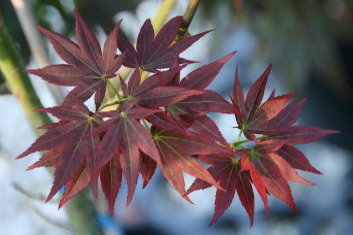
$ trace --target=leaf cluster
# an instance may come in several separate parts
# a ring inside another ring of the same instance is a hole
[[[245,99],[236,71],[233,93],[230,103],[217,93],[206,89],[235,51],[209,64],[200,67],[181,78],[180,71],[193,61],[181,58],[180,54],[208,32],[188,36],[179,41],[174,41],[182,19],[178,16],[172,19],[155,35],[150,19],[144,23],[138,36],[136,47],[126,39],[118,36],[120,21],[107,37],[102,48],[91,29],[76,10],[76,43],[44,28],[39,28],[47,36],[56,52],[67,64],[52,65],[39,69],[26,71],[40,77],[50,83],[65,86],[75,86],[60,106],[35,110],[49,113],[58,119],[58,122],[42,127],[48,130],[17,158],[22,158],[34,152],[44,151],[43,156],[28,169],[52,166],[55,170],[53,186],[46,200],[50,200],[61,188],[66,187],[60,202],[60,207],[72,197],[90,185],[97,197],[99,181],[110,208],[110,213],[114,214],[114,204],[124,177],[128,186],[127,205],[131,202],[140,174],[143,180],[143,187],[147,186],[158,166],[163,175],[185,200],[192,202],[188,195],[193,191],[213,186],[217,188],[215,203],[215,214],[211,222],[212,225],[229,207],[236,193],[249,216],[252,225],[254,213],[254,197],[253,186],[259,193],[268,212],[267,195],[272,194],[285,202],[295,211],[295,206],[287,181],[295,181],[309,185],[313,184],[298,176],[297,169],[320,174],[294,145],[308,143],[335,132],[317,127],[295,126],[301,112],[305,99],[286,104],[295,94],[276,96],[274,92],[264,103],[262,100],[271,65],[267,69],[251,87]],[[207,116],[210,111],[235,115],[240,131],[248,139],[229,143],[224,139],[215,122]],[[111,79],[117,77],[122,65],[133,68],[133,72],[128,81],[120,79],[120,86],[112,85],[116,93],[113,101],[106,98],[106,91]],[[197,179],[188,190],[185,189],[184,171]],[[92,112],[86,107],[85,102],[94,95],[96,109]],[[145,79],[140,75],[145,71],[153,73]],[[245,142],[255,142],[254,148],[246,147]],[[211,165],[207,170],[205,164]]]

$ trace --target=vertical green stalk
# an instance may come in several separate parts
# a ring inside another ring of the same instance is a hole
[[[41,108],[42,105],[38,97],[35,92],[33,87],[27,74],[23,72],[23,66],[21,62],[21,58],[12,40],[9,35],[1,18],[0,19],[0,68],[3,75],[7,82],[8,86],[12,93],[18,100],[27,117],[30,121],[32,126],[35,130],[36,134],[42,134],[43,130],[35,129],[39,126],[49,124],[51,121],[45,113],[41,112],[33,112],[32,110],[37,108]]]
[[[17,98],[20,104],[37,135],[41,135],[43,131],[36,129],[37,127],[51,123],[51,121],[47,114],[42,112],[34,112],[31,110],[42,107],[42,105],[33,87],[27,74],[23,72],[23,64],[19,53],[7,31],[0,15],[0,69],[5,78],[9,88],[14,96]],[[76,196],[72,201],[67,204],[66,208],[70,222],[74,230],[76,235],[104,235],[99,225],[96,217],[97,213],[93,203],[89,198],[89,194],[85,191]],[[3,112],[0,115],[5,115]]]

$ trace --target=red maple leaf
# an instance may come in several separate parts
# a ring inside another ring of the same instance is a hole
[[[299,176],[295,169],[308,171],[319,174],[321,173],[312,166],[304,155],[292,145],[312,142],[318,140],[327,135],[338,132],[315,127],[301,126],[293,126],[300,116],[305,99],[300,100],[286,106],[287,101],[295,95],[293,94],[278,96],[273,92],[266,102],[262,103],[266,84],[271,67],[271,64],[251,87],[245,100],[239,80],[237,68],[232,99],[236,118],[238,126],[248,139],[256,142],[256,146],[250,149],[237,150],[234,154],[199,156],[201,160],[211,165],[209,172],[224,190],[217,189],[215,203],[215,213],[209,225],[216,222],[230,205],[236,193],[249,216],[250,224],[253,224],[254,208],[254,197],[251,183],[254,185],[264,203],[266,212],[268,215],[268,204],[267,195],[272,194],[285,202],[295,211],[295,204],[287,181],[294,181],[310,185],[314,184]],[[206,116],[195,117],[196,123],[190,115],[185,120],[191,119],[191,128],[204,135],[215,140],[224,145],[225,141],[215,125],[210,122]],[[211,185],[198,177],[187,192],[186,195],[194,191],[207,188]],[[232,144],[233,149],[240,146],[244,141],[239,140]],[[241,159],[236,158],[237,153],[241,155]]]
[[[272,65],[269,65],[265,71],[254,83],[250,88],[245,100],[239,80],[238,69],[236,71],[232,99],[235,110],[235,114],[239,129],[251,140],[256,140],[255,134],[263,134],[269,136],[266,138],[284,139],[288,140],[292,144],[301,144],[316,141],[329,134],[337,133],[337,131],[324,129],[323,128],[306,126],[292,126],[299,118],[306,99],[302,99],[288,105],[286,105],[289,99],[293,98],[295,95],[294,93],[280,96],[275,96],[274,91],[266,102],[262,103],[264,93],[267,81]]]
[[[246,153],[241,160],[241,166],[242,170],[249,170],[252,181],[254,185],[261,197],[265,206],[266,213],[268,213],[267,191],[285,202],[295,211],[295,204],[292,197],[290,188],[287,181],[293,181],[309,185],[314,185],[314,184],[300,177],[293,167],[282,157],[275,152],[281,149],[285,142],[274,140],[270,140],[257,145],[252,149],[246,152]],[[307,168],[311,169],[309,162],[305,162]]]
[[[76,24],[76,37],[78,44],[75,43],[58,34],[41,27],[38,28],[47,36],[57,53],[67,64],[52,65],[36,70],[27,70],[27,72],[38,76],[50,83],[63,86],[77,86],[70,94],[68,98],[73,97],[85,101],[95,93],[95,102],[98,109],[105,95],[107,83],[107,79],[113,78],[122,64],[124,55],[117,56],[118,31],[121,21],[118,22],[115,27],[108,36],[106,40],[102,51],[98,41],[94,34],[75,8]]]
[[[217,189],[215,200],[215,213],[209,225],[213,225],[228,208],[232,202],[236,192],[243,206],[246,210],[249,216],[250,224],[253,224],[254,212],[254,194],[252,189],[250,176],[248,171],[241,171],[240,164],[237,160],[234,154],[229,154],[225,155],[220,155],[200,156],[200,159],[213,166],[207,168],[209,172],[224,190]],[[195,191],[208,188],[212,186],[208,183],[197,178],[194,183],[190,187],[187,192],[187,195]]]
[[[208,31],[195,35],[185,37],[177,42],[173,43],[175,39],[182,20],[182,16],[177,16],[168,21],[160,30],[156,36],[154,34],[154,30],[150,19],[146,20],[140,30],[137,40],[136,51],[132,44],[128,40],[121,38],[118,43],[119,50],[126,53],[123,65],[132,68],[139,68],[146,71],[153,72],[158,72],[159,69],[169,68],[173,63],[175,58],[199,39],[210,31]],[[188,63],[192,62],[179,57],[178,62],[179,64]]]
[[[122,180],[122,169],[120,161],[120,156],[121,155],[117,154],[102,168],[100,172],[100,176],[101,186],[106,199],[108,201],[108,205],[110,212],[111,215],[114,215],[114,204],[120,188]]]
[[[27,150],[16,158],[22,158],[34,152],[43,151],[48,151],[41,159],[29,168],[30,169],[41,166],[51,167],[55,167],[53,186],[47,200],[50,200],[57,192],[60,188],[66,185],[73,185],[67,188],[66,194],[70,194],[71,189],[75,188],[74,185],[85,171],[89,179],[87,184],[91,181],[96,192],[96,179],[95,174],[96,166],[99,155],[98,151],[99,137],[89,134],[101,123],[101,118],[95,114],[91,113],[84,104],[77,100],[72,105],[64,105],[56,107],[37,110],[47,112],[61,120],[54,125],[46,126],[49,130],[35,141]],[[70,198],[64,197],[63,200],[66,201]]]
[[[160,129],[156,128],[153,133],[153,138],[158,148],[161,157],[160,166],[162,172],[164,176],[185,199],[191,202],[189,198],[186,195],[183,171],[197,178],[205,181],[212,185],[216,186],[217,188],[222,189],[211,175],[193,156],[193,154],[199,155],[200,154],[204,155],[218,153],[227,153],[229,150],[218,145],[211,139],[205,138],[205,137],[189,131],[175,128],[169,130],[167,129]]]
[[[137,183],[141,160],[140,155],[140,151],[151,158],[156,162],[160,162],[160,158],[158,150],[152,139],[151,134],[148,129],[139,122],[140,119],[149,116],[154,113],[160,111],[140,107],[137,107],[126,110],[114,111],[101,113],[102,116],[111,118],[99,126],[95,132],[98,133],[105,133],[99,146],[100,155],[96,169],[98,172],[104,166],[113,160],[119,156],[120,162],[119,162],[123,176],[124,175],[128,185],[128,191],[127,204],[129,204],[133,196],[135,189]],[[110,196],[107,200],[111,202]],[[110,163],[116,165],[119,163]]]

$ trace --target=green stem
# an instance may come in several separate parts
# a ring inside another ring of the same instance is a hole
[[[119,104],[122,104],[123,102],[128,100],[128,98],[125,98],[121,99],[117,101],[110,103],[104,105],[99,108],[99,112],[100,111],[107,107]]]
[[[34,112],[31,110],[42,107],[42,105],[33,87],[27,74],[23,72],[23,64],[19,53],[7,31],[0,15],[0,68],[7,82],[9,88],[20,104],[37,135],[43,134],[43,130],[36,129],[37,127],[51,123],[51,121],[47,114],[43,112]],[[69,219],[76,235],[103,235],[103,233],[96,218],[96,210],[86,191],[76,196],[72,201],[67,204],[66,208]]]
[[[175,41],[179,41],[180,40],[185,36],[187,35],[187,32],[191,22],[198,7],[200,2],[200,0],[189,0],[187,7],[183,15],[183,17],[182,22],[177,35]]]
[[[246,143],[251,141],[249,140],[241,140],[243,141],[238,140],[237,141],[230,143],[231,148],[236,149],[237,147],[248,148],[247,146],[243,145],[243,143]]]

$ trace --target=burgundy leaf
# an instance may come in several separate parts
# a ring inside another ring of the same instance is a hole
[[[95,102],[98,110],[104,97],[107,84],[107,80],[113,77],[122,64],[124,55],[120,56],[116,55],[118,38],[118,28],[121,22],[118,22],[113,31],[109,35],[104,45],[103,54],[98,41],[93,32],[82,18],[77,10],[75,10],[76,22],[76,37],[78,45],[69,40],[57,34],[40,27],[40,29],[49,39],[54,48],[60,57],[70,65],[58,65],[50,66],[37,70],[29,70],[28,72],[36,75],[51,83],[66,86],[76,86],[73,93],[70,94],[66,100],[70,102],[70,97],[75,96],[75,98],[85,101],[95,93]]]
[[[54,149],[50,151],[49,151],[42,156],[39,160],[26,169],[27,170],[31,170],[35,168],[42,167],[56,167],[59,163],[60,158],[60,154],[61,150],[58,150]]]
[[[104,192],[105,197],[108,202],[109,207],[110,215],[114,216],[114,204],[120,188],[122,179],[122,171],[120,163],[120,157],[121,156],[117,155],[103,167],[100,173],[100,178],[103,192]]]
[[[246,117],[250,119],[251,116],[256,110],[259,106],[261,104],[264,93],[265,88],[269,74],[272,68],[272,67],[271,63],[266,69],[264,73],[260,76],[250,88],[245,101]]]
[[[156,162],[142,153],[141,155],[141,159],[140,172],[142,176],[143,180],[143,188],[145,188],[154,174],[155,170],[157,166]]]
[[[283,145],[276,153],[289,163],[291,167],[297,169],[314,173],[318,174],[322,174],[322,173],[312,166],[308,160],[303,153],[296,148],[290,145]]]
[[[123,112],[113,111],[107,114],[113,118],[100,125],[100,127],[95,131],[99,133],[105,132],[104,136],[100,144],[100,157],[96,164],[97,168],[97,171],[113,159],[116,155],[120,154],[121,159],[120,161],[123,175],[124,175],[128,185],[128,193],[127,204],[129,204],[132,198],[137,182],[140,163],[140,151],[156,161],[158,164],[160,160],[159,154],[156,146],[153,141],[150,133],[137,119],[153,114],[156,111],[142,108],[135,108]]]
[[[203,94],[195,96],[191,96],[186,99],[179,102],[178,103],[178,107],[182,108],[182,109],[200,112],[209,112],[230,113],[234,113],[234,109],[232,105],[230,104],[222,97],[216,93],[212,91],[206,90]]]
[[[81,167],[82,170],[77,172],[76,176],[71,179],[66,185],[65,192],[62,197],[59,204],[59,208],[60,208],[68,201],[77,194],[87,187],[90,181],[90,178],[88,173],[84,167]]]
[[[207,169],[210,173],[223,189],[217,189],[215,201],[215,212],[213,217],[209,225],[214,224],[219,218],[227,209],[233,201],[236,192],[237,192],[243,206],[246,210],[250,218],[250,222],[252,225],[254,213],[254,196],[248,172],[240,171],[239,164],[232,155],[214,155],[212,156],[200,156],[200,159],[204,160],[213,166]],[[210,184],[200,179],[196,179],[187,192],[189,194],[194,191],[198,190],[205,189],[211,186]]]
[[[308,100],[306,99],[302,99],[286,106],[278,115],[268,122],[268,129],[280,128],[284,128],[292,126],[299,118],[303,108],[304,103]]]
[[[204,89],[211,83],[222,68],[225,63],[236,53],[236,51],[227,55],[222,58],[211,63],[203,66],[193,71],[183,78],[180,83],[180,86],[185,87],[192,89],[198,89],[202,90]]]
[[[243,119],[245,118],[245,103],[244,94],[242,89],[240,85],[238,70],[238,66],[236,69],[235,79],[234,82],[232,98],[233,105],[235,109],[235,115],[238,123],[241,124],[243,123]]]
[[[183,100],[189,96],[198,95],[204,93],[201,91],[195,90],[191,90],[186,88],[180,87],[164,86],[162,87],[157,87],[152,89],[148,91],[143,94],[137,96],[139,106],[140,105],[155,108],[171,105]]]
[[[317,141],[326,136],[326,135],[338,133],[340,132],[335,130],[330,130],[317,127],[307,126],[292,126],[294,127],[289,127],[285,129],[271,130],[267,131],[263,131],[264,134],[269,135],[269,138],[274,139],[282,139],[287,140],[288,145],[289,144],[303,144],[312,142]]]
[[[154,139],[158,147],[161,158],[161,170],[166,179],[170,181],[180,194],[184,196],[185,192],[184,186],[185,184],[182,174],[182,170],[219,188],[218,184],[209,173],[198,161],[193,158],[190,154],[211,154],[219,152],[222,153],[226,153],[230,151],[223,148],[208,139],[190,132],[186,131],[182,134],[182,133],[163,130],[157,130],[154,135]]]
[[[141,29],[137,40],[136,51],[133,47],[132,44],[125,39],[118,41],[118,46],[121,52],[126,52],[127,55],[124,61],[124,65],[128,67],[136,68],[138,67],[146,71],[153,72],[158,72],[158,69],[171,68],[175,58],[203,36],[209,32],[209,31],[198,34],[197,35],[187,36],[177,42],[173,43],[178,31],[182,18],[178,16],[167,22],[160,30],[158,34],[154,37],[154,30],[150,20],[146,20]],[[188,63],[192,63],[189,61],[180,59],[178,64]]]

